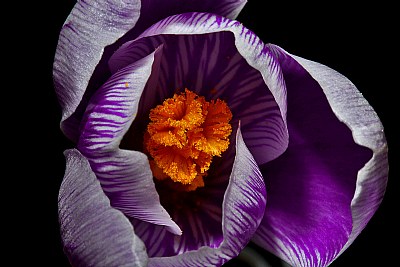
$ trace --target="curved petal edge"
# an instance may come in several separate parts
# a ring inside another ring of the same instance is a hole
[[[381,203],[385,193],[387,184],[389,168],[388,161],[388,148],[384,132],[384,128],[377,114],[351,81],[341,74],[328,67],[318,63],[295,56],[291,56],[310,73],[310,74],[321,86],[332,108],[338,119],[344,122],[352,131],[354,140],[358,144],[370,148],[373,152],[373,156],[359,172],[357,179],[356,190],[351,205],[353,224],[353,228],[348,241],[339,254],[339,255],[352,244],[355,239],[361,232],[378,208]]]
[[[61,29],[53,65],[53,79],[58,99],[62,109],[62,115],[61,128],[67,136],[72,139],[75,138],[68,128],[64,129],[63,122],[73,114],[81,101],[93,72],[95,68],[100,60],[103,53],[104,47],[113,43],[135,25],[139,17],[140,7],[140,1],[120,1],[117,3],[109,0],[107,1],[79,1],[76,3]]]
[[[118,148],[123,137],[128,130],[136,116],[141,96],[144,88],[151,75],[153,67],[162,50],[160,46],[156,51],[118,71],[94,94],[83,117],[81,135],[77,147],[89,161],[102,186],[103,190],[110,199],[113,207],[119,209],[127,216],[166,226],[175,234],[181,234],[181,230],[171,218],[167,211],[161,206],[158,194],[155,187],[147,156],[141,152]]]
[[[267,242],[274,242],[283,252],[278,254],[295,265],[304,266],[327,266],[346,250],[365,227],[380,205],[385,194],[388,178],[389,167],[388,160],[388,149],[383,126],[377,114],[353,83],[346,77],[334,70],[324,65],[291,54],[276,45],[268,44],[270,48],[283,65],[285,60],[297,62],[318,84],[326,98],[333,113],[339,121],[343,123],[350,130],[354,143],[371,151],[372,157],[366,159],[358,170],[354,179],[354,190],[349,202],[349,216],[351,223],[348,231],[344,232],[346,239],[338,243],[335,249],[327,250],[326,255],[320,251],[310,252],[311,257],[297,246],[296,242],[292,244],[293,250],[288,249],[281,241],[276,239],[272,233],[264,232],[263,240],[257,239],[258,242],[264,243],[266,247],[272,246]]]
[[[119,211],[111,207],[109,200],[102,190],[100,184],[95,175],[92,171],[88,162],[76,149],[71,149],[64,152],[67,163],[65,175],[61,185],[58,199],[60,228],[64,250],[71,264],[75,266],[147,266],[148,259],[145,247],[143,243],[135,234],[132,226],[128,219]]]

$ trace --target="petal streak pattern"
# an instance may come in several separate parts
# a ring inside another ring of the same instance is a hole
[[[64,178],[59,193],[59,216],[62,240],[65,252],[70,262],[74,266],[147,266],[148,261],[145,247],[143,243],[135,234],[132,226],[127,218],[119,211],[111,207],[109,200],[104,194],[100,185],[87,160],[75,149],[65,151],[67,166]]]
[[[125,215],[153,223],[167,226],[170,231],[176,234],[180,234],[181,230],[171,219],[169,215],[161,205],[154,183],[147,156],[141,152],[119,149],[119,144],[135,118],[143,89],[150,76],[157,50],[148,56],[122,69],[111,77],[96,93],[87,109],[84,117],[82,133],[77,147],[89,161],[112,205],[122,211]]]
[[[100,60],[105,46],[113,43],[135,25],[139,17],[140,1],[117,1],[108,0],[106,1],[78,1],[61,29],[53,66],[53,74],[56,91],[62,110],[62,115],[61,128],[69,139],[75,140],[77,135],[77,129],[65,126],[63,122],[73,114],[81,101],[93,72],[96,66]]]

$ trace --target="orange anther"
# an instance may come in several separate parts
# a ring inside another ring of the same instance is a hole
[[[145,140],[145,145],[146,149],[152,158],[150,162],[153,174],[158,180],[164,180],[167,176],[173,181],[181,184],[186,187],[186,191],[191,191],[204,185],[203,177],[206,175],[211,163],[213,156],[220,156],[229,146],[229,136],[233,130],[229,122],[233,116],[225,101],[219,100],[208,102],[202,97],[186,89],[184,93],[176,94],[151,110],[149,116],[151,121],[148,125]]]

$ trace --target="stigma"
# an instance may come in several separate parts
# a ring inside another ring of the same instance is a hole
[[[229,123],[232,118],[232,114],[227,104],[222,100],[218,99],[216,100],[206,101],[204,97],[200,96],[185,88],[185,91],[165,100],[162,104],[157,106],[150,111],[149,119],[150,119],[144,138],[145,149],[150,156],[150,167],[156,179],[173,183],[178,190],[191,191],[195,190],[199,187],[204,187],[204,179],[211,165],[212,159],[216,156],[220,157],[223,152],[226,151],[229,145],[229,137],[233,129]]]

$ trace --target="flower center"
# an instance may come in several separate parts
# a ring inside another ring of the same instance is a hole
[[[203,177],[205,177],[209,168],[213,157],[218,156],[228,148],[229,144],[228,138],[232,131],[232,127],[229,123],[232,117],[232,113],[226,103],[219,99],[208,102],[202,97],[185,88],[185,92],[173,96],[151,110],[149,116],[150,120],[144,138],[144,144],[147,151],[151,155],[150,166],[154,176],[158,180],[164,180],[168,179],[174,182],[176,186],[185,191],[192,191],[204,186],[204,182]]]

